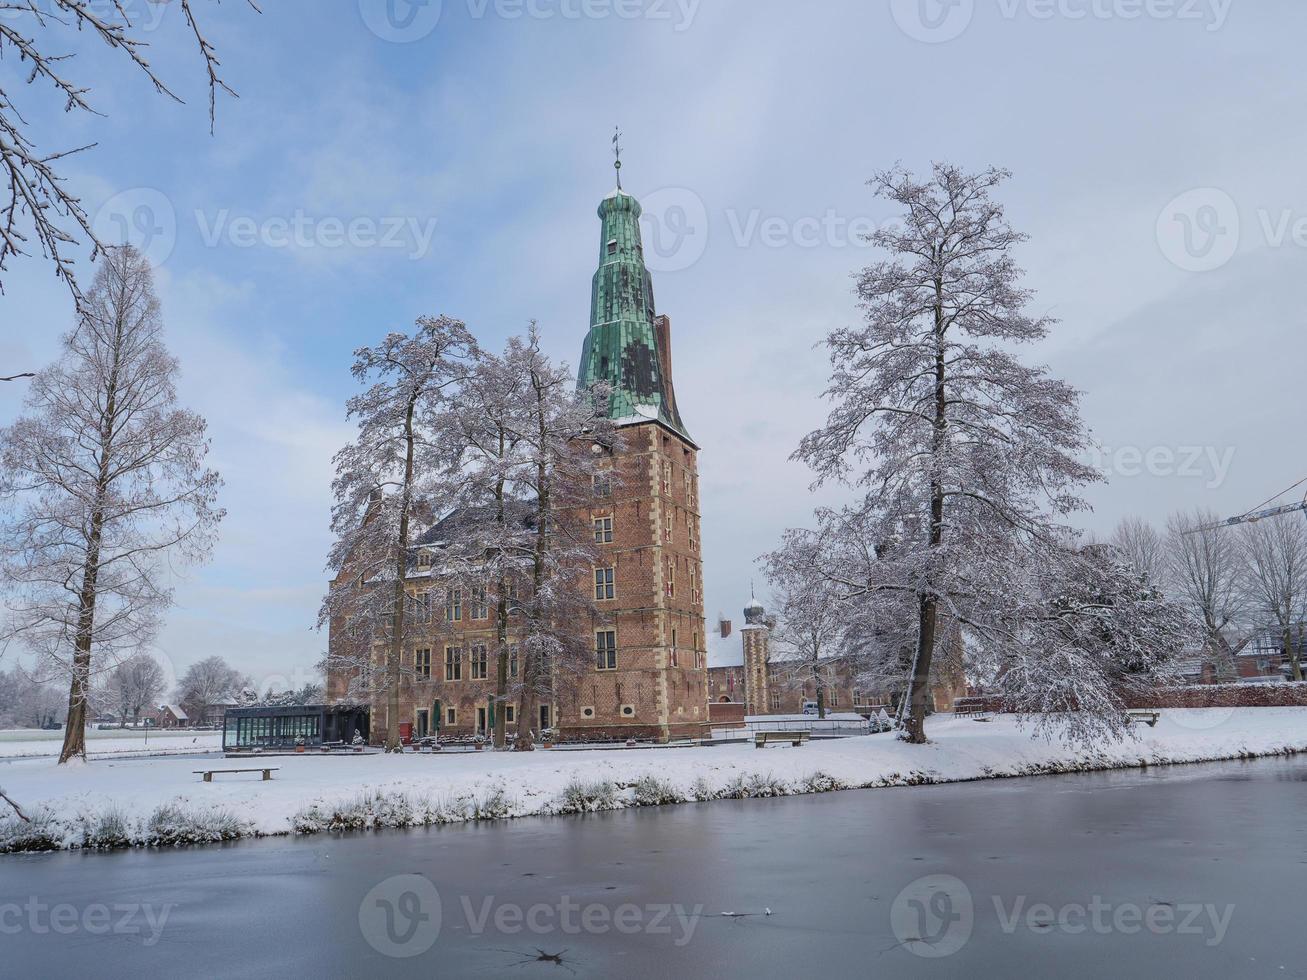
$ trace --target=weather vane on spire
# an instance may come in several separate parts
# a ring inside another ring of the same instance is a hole
[[[621,177],[620,172],[622,164],[620,159],[621,151],[621,146],[620,141],[622,134],[619,127],[615,127],[615,133],[612,142],[615,155],[615,168],[617,176],[617,188],[621,190]]]

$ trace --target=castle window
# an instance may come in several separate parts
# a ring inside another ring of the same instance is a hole
[[[666,561],[666,577],[665,588],[667,597],[671,598],[675,596],[675,559],[669,556]]]
[[[461,590],[457,589],[448,589],[446,596],[446,620],[450,622],[455,622],[461,620],[462,616],[461,595]]]
[[[774,711],[779,711],[781,699],[779,691],[772,691],[770,697],[771,709]]]
[[[423,591],[407,598],[408,615],[411,621],[416,624],[430,624],[432,616],[431,595],[430,591]]]
[[[592,478],[594,495],[597,498],[607,498],[611,496],[612,492],[612,482],[611,473],[607,472],[594,474]]]
[[[516,721],[516,709],[514,705],[509,704],[504,706],[504,719],[507,724],[514,724]]]
[[[422,679],[431,679],[431,665],[432,653],[430,649],[418,649],[415,655],[415,674]]]
[[[450,726],[456,725],[457,721],[457,711],[455,707],[447,707],[446,712],[446,724]]]
[[[445,681],[460,681],[462,676],[461,669],[461,647],[449,646],[445,648]]]
[[[472,593],[472,599],[471,618],[475,620],[483,620],[488,618],[487,590],[484,585],[480,585],[473,588]]]
[[[600,518],[595,518],[593,522],[595,543],[613,543],[613,517],[602,517]]]
[[[472,680],[486,680],[488,676],[488,656],[487,647],[483,644],[476,644],[471,649],[471,670],[470,675]]]
[[[674,513],[673,509],[669,507],[665,515],[665,540],[668,544],[672,543],[673,537],[673,531]]]
[[[519,670],[519,646],[516,644],[511,644],[509,650],[509,673],[511,677],[517,677]]]
[[[608,630],[596,632],[596,666],[598,670],[615,670],[617,666],[616,637],[615,631]]]
[[[418,551],[416,559],[416,564],[418,569],[429,569],[432,565],[432,557],[430,553],[424,549]]]
[[[612,255],[616,254],[618,250],[618,241],[614,239],[607,242],[607,254]]]
[[[615,599],[614,568],[609,567],[594,569],[595,589],[595,599],[601,601]]]

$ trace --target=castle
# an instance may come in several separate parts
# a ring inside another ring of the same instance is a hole
[[[611,461],[612,479],[596,479],[588,518],[602,559],[594,569],[594,598],[604,617],[594,623],[594,665],[587,675],[539,705],[539,718],[516,719],[513,704],[503,706],[505,725],[510,734],[524,723],[534,730],[554,729],[561,742],[637,738],[661,741],[707,734],[708,699],[697,450],[680,416],[673,387],[670,319],[656,312],[651,276],[645,265],[639,222],[642,206],[619,186],[597,209],[601,224],[599,264],[592,283],[590,324],[581,355],[578,384],[582,391],[601,381],[611,387],[610,414],[624,436]],[[418,640],[403,652],[406,675],[397,719],[389,719],[385,697],[372,699],[372,740],[382,740],[391,723],[412,735],[470,736],[487,733],[495,718],[494,619],[483,602],[432,581],[419,556],[409,590],[432,615]],[[343,698],[349,678],[328,674],[328,697]],[[438,526],[419,539],[419,550],[438,539]],[[508,672],[515,676],[517,658],[512,650]]]

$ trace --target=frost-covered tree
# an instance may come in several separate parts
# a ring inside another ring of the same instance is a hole
[[[880,549],[856,595],[868,619],[891,619],[908,601],[915,624],[905,737],[924,742],[931,670],[941,635],[941,617],[951,617],[995,661],[1004,661],[1020,643],[1051,650],[1065,648],[1067,636],[1088,636],[1082,629],[1053,635],[1079,607],[1052,616],[1050,576],[1067,575],[1077,560],[1067,516],[1086,507],[1079,492],[1099,475],[1083,462],[1090,445],[1078,413],[1078,393],[1040,367],[1021,364],[1012,348],[1042,339],[1055,321],[1030,310],[1034,295],[1024,287],[1012,251],[1026,239],[1010,228],[992,192],[1010,175],[995,168],[972,174],[938,163],[929,178],[919,179],[901,168],[878,174],[871,183],[879,194],[902,207],[902,223],[878,230],[870,240],[890,255],[861,272],[856,285],[866,317],[860,326],[834,331],[826,340],[833,372],[825,396],[835,404],[824,427],[806,436],[795,456],[814,468],[818,484],[846,481],[863,492],[855,516],[842,522],[857,527],[861,549]],[[1089,711],[1109,703],[1110,671],[1079,672],[1073,682],[1096,695],[1076,702]]]
[[[529,579],[533,535],[529,524],[530,506],[523,496],[521,446],[530,377],[522,370],[522,339],[511,338],[503,355],[481,353],[465,381],[445,433],[450,443],[444,454],[451,468],[449,502],[458,512],[441,524],[447,529],[433,558],[435,575],[493,610],[496,638],[494,656],[496,683],[493,744],[501,749],[506,743],[506,705],[516,704],[519,686],[512,670],[510,622],[516,611],[515,597],[525,594]]]
[[[244,689],[250,686],[250,678],[231,666],[221,656],[210,656],[190,666],[178,682],[174,696],[177,702],[196,723],[203,723],[212,707],[236,701]]]
[[[1089,744],[1120,737],[1130,728],[1128,709],[1131,697],[1144,694],[1173,677],[1173,665],[1196,635],[1193,621],[1183,606],[1170,600],[1134,568],[1121,552],[1100,545],[1054,553],[1019,569],[1025,581],[1017,594],[1024,605],[1010,605],[986,623],[987,641],[981,648],[982,669],[994,678],[992,688],[1003,700],[1005,708],[1033,720],[1036,733],[1060,733],[1067,742]]]
[[[1299,645],[1294,642],[1293,630],[1300,629],[1307,613],[1307,533],[1296,515],[1269,519],[1241,525],[1240,534],[1244,564],[1244,586],[1250,600],[1266,619],[1281,641],[1283,655],[1294,681],[1304,680]]]
[[[543,697],[557,698],[574,691],[579,679],[595,667],[594,628],[602,620],[589,584],[599,555],[589,517],[596,475],[612,476],[611,457],[621,436],[607,416],[608,390],[603,386],[578,393],[570,368],[552,363],[541,350],[538,332],[533,328],[526,340],[510,346],[509,359],[526,379],[525,409],[518,448],[521,455],[520,485],[529,507],[531,546],[528,593],[522,597],[521,666],[517,749],[533,749],[532,729]]]
[[[416,626],[407,614],[406,583],[414,556],[415,528],[431,521],[446,499],[449,439],[445,429],[453,423],[450,406],[464,384],[479,350],[463,322],[443,316],[420,318],[412,334],[392,333],[376,346],[356,350],[353,376],[370,387],[349,400],[346,413],[358,426],[357,438],[337,454],[332,529],[336,539],[328,556],[328,569],[336,575],[320,610],[319,625],[332,625],[327,666],[353,676],[356,696],[385,693],[387,701],[386,745],[389,752],[400,749],[398,722],[404,651]]]
[[[5,638],[20,641],[42,657],[48,673],[69,681],[68,720],[60,762],[85,755],[84,731],[89,687],[94,673],[108,671],[155,636],[162,611],[171,603],[170,563],[202,560],[208,557],[223,512],[215,504],[221,481],[205,464],[208,448],[205,419],[178,406],[175,385],[179,366],[164,344],[162,319],[148,263],[131,247],[106,251],[75,329],[64,338],[60,361],[36,375],[26,401],[26,414],[0,433],[0,552],[6,596]]]
[[[812,688],[819,718],[826,718],[828,690],[834,683],[831,658],[848,652],[844,647],[845,611],[841,602],[841,588],[829,579],[829,567],[819,538],[804,531],[787,531],[781,548],[763,558],[778,622],[771,632],[777,668],[775,675],[784,686],[800,689]]]
[[[1150,523],[1138,517],[1128,517],[1122,519],[1114,530],[1110,543],[1142,577],[1160,587],[1164,587],[1169,572],[1166,538]]]
[[[0,61],[8,54],[22,69],[11,78],[43,91],[76,119],[101,115],[92,102],[93,83],[70,75],[79,38],[94,37],[141,74],[154,91],[180,102],[148,61],[147,28],[120,0],[0,0]],[[67,188],[60,170],[63,159],[90,146],[39,147],[32,123],[16,108],[15,92],[0,85],[0,167],[7,179],[7,191],[0,205],[0,293],[9,257],[29,254],[33,237],[43,255],[54,263],[56,274],[65,279],[79,304],[82,298],[67,250],[83,239],[92,244],[92,261],[102,249],[80,200]],[[197,48],[208,78],[210,127],[213,123],[217,90],[235,95],[220,77],[217,51],[202,31],[191,0],[181,0],[169,6],[154,1],[148,8],[160,17],[164,11],[178,9]]]
[[[129,714],[135,724],[139,724],[141,710],[148,705],[156,704],[165,691],[167,680],[163,669],[156,659],[143,652],[131,656],[116,667],[108,677],[108,697],[119,712],[120,727],[125,727]]]
[[[1167,582],[1174,595],[1187,605],[1192,616],[1202,625],[1204,646],[1215,667],[1218,678],[1225,680],[1235,677],[1234,658],[1252,639],[1246,621],[1248,599],[1244,584],[1243,554],[1236,528],[1222,525],[1217,513],[1208,510],[1174,513],[1168,518],[1166,540]]]

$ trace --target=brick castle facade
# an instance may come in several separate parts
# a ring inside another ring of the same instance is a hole
[[[707,735],[708,701],[697,448],[679,415],[671,374],[671,328],[669,318],[656,314],[651,277],[645,266],[639,226],[640,204],[619,188],[600,204],[601,233],[599,267],[593,280],[591,322],[583,348],[578,383],[581,390],[603,381],[613,390],[610,411],[624,438],[612,457],[612,480],[597,480],[587,518],[602,556],[592,578],[577,587],[592,589],[601,617],[590,623],[596,656],[586,676],[558,685],[539,707],[539,718],[517,719],[513,705],[494,704],[496,635],[492,610],[472,596],[434,581],[420,556],[407,590],[427,614],[403,652],[405,676],[398,719],[389,719],[384,695],[371,703],[372,741],[383,742],[391,721],[418,738],[438,730],[443,738],[487,734],[495,711],[502,710],[509,734],[525,723],[533,730],[555,729],[560,742],[637,738],[660,740]],[[351,678],[329,673],[328,700],[345,698]],[[517,657],[510,646],[509,674],[516,677]]]

